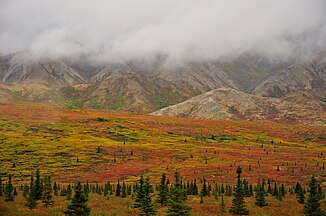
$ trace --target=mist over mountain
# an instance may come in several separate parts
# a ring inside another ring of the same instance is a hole
[[[82,0],[60,1],[50,0],[45,2],[40,0],[22,1],[0,1],[0,102],[30,101],[64,105],[73,108],[115,109],[138,113],[191,117],[229,119],[252,119],[323,124],[326,108],[326,18],[324,11],[326,2],[322,0],[304,0],[270,1],[250,0],[246,1],[234,0],[172,1],[168,0],[110,1],[99,0],[91,1]],[[222,88],[228,91],[217,90]]]
[[[175,61],[186,60],[211,60],[236,58],[248,52],[273,60],[279,61],[304,55],[313,51],[317,48],[325,49],[326,35],[326,16],[324,12],[326,2],[322,0],[305,0],[301,1],[293,0],[270,0],[266,1],[254,0],[243,1],[239,0],[205,0],[201,1],[189,0],[174,1],[170,0],[141,0],[137,1],[123,0],[119,1],[107,0],[97,0],[93,1],[79,0],[64,1],[60,0],[34,0],[26,1],[13,0],[0,2],[0,54],[5,55],[26,50],[30,53],[29,57],[40,58],[58,58],[65,57],[74,58],[87,57],[90,61],[103,62],[119,62],[131,59],[151,58],[155,54],[165,55]]]

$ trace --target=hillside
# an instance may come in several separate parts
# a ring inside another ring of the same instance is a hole
[[[307,123],[326,124],[325,112],[322,108],[311,104],[294,103],[274,98],[261,97],[245,93],[229,88],[219,88],[192,98],[184,102],[160,110],[152,113],[152,115],[183,117],[189,117],[213,119],[223,119],[246,120],[266,120],[279,122],[296,123]]]
[[[243,168],[243,177],[251,184],[255,185],[259,179],[270,180],[272,185],[284,183],[289,190],[298,180],[306,188],[310,177],[313,173],[321,182],[325,182],[323,163],[325,159],[325,126],[292,125],[267,122],[189,119],[140,115],[115,111],[103,111],[87,109],[69,109],[59,106],[53,106],[36,103],[0,103],[0,142],[2,149],[0,156],[1,167],[0,176],[6,181],[9,173],[13,175],[13,184],[17,187],[18,195],[13,203],[0,200],[0,210],[8,215],[56,215],[64,210],[69,201],[65,196],[54,196],[54,205],[47,208],[40,204],[33,211],[24,206],[25,200],[18,186],[27,182],[38,167],[43,175],[51,174],[54,181],[63,188],[77,180],[90,184],[93,188],[97,184],[101,187],[109,181],[115,186],[118,180],[132,186],[138,180],[140,175],[149,176],[152,184],[158,183],[162,173],[166,173],[168,179],[173,182],[175,170],[180,172],[185,183],[197,179],[198,188],[202,189],[202,178],[214,188],[222,185],[235,185],[236,170],[239,165]],[[134,201],[130,194],[125,198],[91,192],[89,196],[89,203],[93,215],[101,215],[105,210],[107,214],[126,215],[138,215],[136,210],[130,206]],[[245,198],[252,215],[260,214],[292,216],[301,215],[301,205],[290,212],[285,208],[289,205],[298,205],[294,195],[287,193],[282,202],[269,194],[266,198],[269,206],[264,208],[255,207],[253,197]],[[219,211],[216,199],[212,196],[204,198],[204,203],[200,205],[200,196],[189,194],[187,202],[193,209],[192,214],[216,215]],[[228,208],[231,204],[231,196],[225,194],[225,203]],[[158,215],[165,215],[166,208],[157,206]],[[324,209],[326,202],[321,202]]]

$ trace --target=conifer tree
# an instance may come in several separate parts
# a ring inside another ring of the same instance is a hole
[[[54,201],[53,200],[52,191],[53,193],[52,186],[52,181],[51,176],[46,176],[44,179],[44,185],[42,198],[42,202],[43,202],[45,207],[47,207],[51,205],[53,205]]]
[[[151,198],[150,191],[152,186],[151,185],[148,176],[145,180],[143,176],[140,177],[139,187],[137,191],[137,197],[135,201],[134,207],[139,209],[140,211],[140,215],[144,215],[147,216],[151,215],[155,215],[156,212]]]
[[[265,198],[265,194],[262,186],[260,185],[258,185],[257,188],[255,199],[256,200],[255,205],[261,207],[267,206],[266,200]]]
[[[29,186],[28,185],[24,185],[23,190],[23,197],[26,199],[28,196],[29,190]]]
[[[53,189],[55,197],[56,196],[58,196],[58,187],[56,182],[54,182]]]
[[[5,189],[4,197],[4,201],[9,202],[14,201],[14,193],[13,195],[14,188],[12,184],[12,176],[10,173],[9,176]]]
[[[169,208],[167,212],[167,216],[187,216],[191,214],[191,207],[186,204],[187,196],[186,192],[182,187],[182,182],[180,174],[177,172],[175,172],[175,182],[173,186],[170,190],[170,194],[168,202]]]
[[[78,181],[75,188],[75,193],[74,197],[71,202],[72,203],[67,206],[67,210],[63,213],[66,215],[71,216],[86,216],[90,215],[90,209],[87,205],[87,201],[88,201],[87,197],[86,197],[81,185],[80,181]]]
[[[298,203],[303,204],[304,204],[305,197],[304,196],[303,190],[299,182],[296,184],[295,190],[296,194],[296,196]]]
[[[221,207],[221,215],[223,216],[226,211],[225,210],[225,204],[224,199],[224,195],[222,194],[221,200],[221,204],[220,209]]]
[[[119,180],[118,181],[116,189],[116,195],[115,196],[117,197],[121,196],[121,186]]]
[[[35,187],[35,199],[37,200],[41,200],[42,198],[43,191],[42,190],[43,184],[42,186],[40,171],[38,168],[36,172]]]
[[[123,181],[121,193],[121,197],[123,198],[127,197],[127,187],[124,181]]]
[[[33,176],[31,176],[30,184],[29,188],[29,192],[26,202],[25,206],[29,207],[30,210],[36,207],[37,205],[37,201],[35,197],[35,185]]]
[[[315,175],[313,175],[309,184],[309,187],[310,189],[308,198],[304,206],[303,213],[304,215],[309,216],[325,216],[326,214],[320,207],[319,198],[317,192],[317,182],[314,176]]]
[[[193,195],[198,195],[198,188],[197,183],[195,178],[193,185],[194,183],[193,190]]]
[[[203,181],[203,185],[201,193],[202,196],[208,196],[208,190],[206,180],[204,177]]]
[[[160,183],[158,187],[158,196],[157,203],[161,204],[162,207],[165,206],[168,199],[168,195],[169,191],[168,190],[168,186],[166,182],[166,176],[163,172]]]
[[[16,187],[14,187],[14,193],[13,191],[14,196],[17,196],[18,195]]]
[[[66,191],[67,199],[70,200],[71,200],[72,196],[72,189],[70,183],[69,183]]]
[[[246,204],[244,200],[244,194],[243,187],[241,179],[241,176],[242,170],[240,166],[237,169],[236,173],[238,174],[237,179],[237,185],[234,191],[234,197],[232,201],[232,206],[230,210],[231,213],[241,215],[248,215],[249,213],[248,209],[246,208]]]

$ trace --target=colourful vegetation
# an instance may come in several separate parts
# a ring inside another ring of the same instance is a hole
[[[298,181],[306,187],[313,173],[323,185],[326,181],[326,126],[307,126],[278,124],[269,122],[219,121],[149,116],[113,111],[78,109],[66,109],[62,107],[33,103],[22,103],[20,104],[0,104],[0,158],[1,166],[0,175],[4,180],[9,174],[13,175],[14,184],[28,183],[30,176],[38,168],[45,174],[52,174],[52,179],[63,184],[77,180],[104,183],[108,181],[115,182],[122,180],[130,184],[136,181],[140,175],[149,176],[152,182],[158,182],[162,172],[166,173],[168,179],[173,179],[174,171],[179,171],[185,180],[202,179],[203,177],[212,184],[216,182],[234,185],[236,181],[235,171],[240,164],[243,169],[243,176],[252,184],[258,183],[258,179],[270,179],[278,184],[283,183],[291,187]],[[137,213],[131,206],[133,202],[130,197],[125,199],[113,198],[109,200],[102,196],[90,194],[89,204],[94,215],[105,215],[108,210],[113,215],[132,215]],[[246,198],[250,213],[256,215],[262,214],[271,215],[300,215],[303,206],[297,203],[295,196],[286,196],[283,202],[267,197],[269,205],[263,208],[254,207],[254,199]],[[14,209],[9,215],[48,215],[61,215],[68,202],[61,197],[55,197],[55,205],[47,209],[40,207],[29,212],[23,204],[20,194],[14,203],[5,203],[0,200],[0,211]],[[193,215],[213,215],[219,211],[218,202],[212,197],[205,197],[205,204],[199,204],[200,196],[191,196],[188,200],[193,209]],[[231,205],[231,197],[225,197],[226,208]],[[157,214],[163,214],[166,209],[162,207]],[[285,206],[299,206],[296,208],[282,208]],[[321,206],[326,207],[325,200]]]

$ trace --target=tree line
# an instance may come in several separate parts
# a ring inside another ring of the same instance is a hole
[[[12,184],[12,175],[9,175],[7,181],[3,182],[0,177],[0,196],[3,196],[4,201],[9,202],[13,201],[18,194],[17,188],[22,191],[26,207],[33,210],[41,202],[46,208],[54,204],[53,196],[63,196],[72,201],[67,205],[64,215],[90,215],[91,210],[87,204],[89,193],[95,193],[110,198],[110,195],[123,198],[131,196],[134,201],[133,207],[138,209],[141,215],[156,215],[156,203],[161,207],[168,207],[166,215],[170,216],[183,215],[191,215],[191,208],[187,203],[187,196],[191,195],[200,196],[200,203],[204,203],[204,197],[213,196],[217,199],[221,196],[221,201],[219,205],[221,215],[227,212],[224,201],[224,196],[233,196],[232,205],[228,211],[233,214],[238,215],[248,215],[249,213],[244,197],[254,197],[255,201],[255,205],[262,208],[268,205],[266,201],[266,196],[270,195],[281,201],[287,193],[295,194],[298,203],[304,204],[303,214],[309,216],[326,216],[325,212],[321,209],[319,201],[325,198],[321,185],[313,175],[311,178],[308,190],[304,189],[298,181],[294,187],[286,188],[283,183],[277,186],[276,181],[273,186],[269,178],[266,184],[264,179],[258,181],[255,185],[249,184],[247,180],[241,178],[242,170],[240,166],[236,169],[237,177],[237,181],[235,186],[220,184],[211,185],[205,178],[200,179],[201,189],[199,191],[197,179],[184,182],[179,172],[175,172],[172,183],[163,172],[159,183],[152,185],[149,177],[141,176],[139,180],[133,184],[126,184],[124,181],[113,184],[109,181],[103,185],[86,183],[83,184],[79,181],[66,185],[61,185],[51,179],[51,175],[46,175],[42,178],[39,170],[36,171],[35,176],[31,176],[30,183],[16,187]]]

